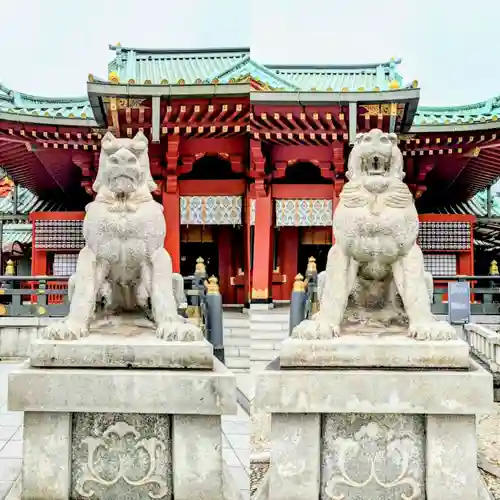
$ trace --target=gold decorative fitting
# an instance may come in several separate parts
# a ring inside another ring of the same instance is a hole
[[[108,76],[108,80],[113,84],[118,84],[120,83],[120,79],[118,73],[114,71],[111,71]]]
[[[293,291],[296,292],[304,292],[305,288],[304,277],[300,273],[295,276],[293,287]]]
[[[365,88],[363,87],[359,87],[358,90],[358,92],[364,92],[365,90]]]
[[[9,259],[6,264],[5,273],[6,276],[14,276],[15,274],[15,267],[14,262],[10,259]]]
[[[389,84],[389,89],[393,90],[401,88],[400,87],[400,85],[398,81],[396,80],[392,80]]]
[[[345,87],[344,86],[341,90],[341,92],[349,92],[349,88]]]
[[[478,157],[481,151],[481,148],[479,147],[475,147],[472,153],[473,158],[474,157]]]
[[[93,74],[88,74],[88,81],[90,82],[94,82],[95,80],[95,79]]]
[[[202,257],[198,257],[196,261],[195,273],[201,274],[206,272],[206,267],[204,263],[204,259]]]
[[[201,85],[203,83],[202,79],[198,78],[197,78],[194,83],[197,85]]]
[[[128,82],[128,84],[132,85],[137,83],[136,82],[134,79],[129,79]]]
[[[81,113],[81,118],[83,119],[87,119],[87,117],[86,113]]]
[[[212,80],[212,84],[216,85],[219,84],[219,80],[216,78]]]
[[[327,90],[328,92],[332,92],[333,90],[333,88],[332,87],[328,87]]]
[[[181,79],[178,80],[177,84],[180,85],[185,85],[185,80],[181,78]]]
[[[496,260],[492,260],[489,270],[489,275],[493,276],[500,275],[498,267],[497,262]]]
[[[208,295],[209,294],[218,294],[219,292],[219,287],[218,280],[215,276],[211,276],[208,280],[208,284],[206,286]]]
[[[43,315],[47,312],[45,307],[41,306],[39,306],[37,311],[39,315]]]
[[[413,80],[412,84],[412,88],[418,88],[419,83],[418,80]]]
[[[375,92],[380,92],[380,90],[381,90],[379,86],[376,86],[374,89]]]
[[[317,270],[316,260],[312,255],[310,258],[309,256],[307,270],[309,272],[316,272]]]
[[[167,79],[162,79],[160,83],[163,85],[168,85],[168,83],[169,83]]]
[[[498,116],[496,115],[492,115],[491,120],[492,121],[496,121],[498,120]]]
[[[263,289],[253,289],[252,287],[251,296],[252,299],[261,300],[268,299],[269,297],[268,290],[267,288]]]
[[[144,81],[144,84],[147,85],[151,85],[152,82],[150,82],[152,81],[148,79]]]
[[[229,84],[233,84],[236,83],[236,79],[234,78],[230,78],[229,80]]]
[[[0,305],[0,316],[3,316],[7,314],[7,309],[5,305],[1,304]]]
[[[116,45],[116,47],[121,47],[121,43],[119,42],[117,42]]]

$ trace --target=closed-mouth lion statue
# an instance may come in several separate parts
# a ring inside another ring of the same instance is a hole
[[[107,311],[122,312],[151,309],[158,337],[168,340],[201,340],[203,336],[201,330],[177,314],[177,303],[183,295],[179,290],[179,279],[173,275],[171,257],[164,248],[166,225],[162,206],[153,199],[151,192],[157,189],[150,172],[147,138],[140,132],[133,138],[116,138],[109,132],[103,137],[98,172],[93,188],[98,195],[86,208],[83,230],[86,245],[79,253],[76,270],[69,283],[70,308],[68,316],[63,320],[47,327],[42,334],[45,338],[69,340],[87,336],[98,302],[105,301]]]
[[[403,304],[400,310],[409,326],[409,336],[423,340],[445,340],[456,338],[456,331],[449,323],[437,321],[431,313],[430,292],[432,277],[425,272],[423,254],[417,243],[419,221],[412,194],[403,182],[403,157],[398,147],[396,135],[374,129],[367,133],[358,135],[348,161],[347,182],[341,194],[333,219],[335,242],[328,255],[325,275],[321,278],[320,311],[310,320],[303,321],[292,332],[292,337],[307,339],[324,339],[336,336],[340,333],[341,324],[346,318],[347,306],[370,313],[375,310],[392,310],[397,312],[399,302]]]

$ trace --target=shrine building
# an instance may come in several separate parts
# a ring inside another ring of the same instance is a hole
[[[452,107],[419,107],[420,90],[417,80],[406,82],[398,72],[399,60],[362,65],[289,66],[261,64],[252,59],[248,48],[186,50],[140,49],[111,45],[112,56],[107,75],[88,74],[87,95],[79,98],[50,98],[28,95],[0,84],[0,165],[13,185],[14,209],[2,205],[2,247],[16,244],[16,233],[23,232],[22,246],[31,243],[31,274],[69,276],[75,269],[77,255],[84,243],[81,231],[84,208],[94,195],[91,187],[97,173],[100,141],[107,129],[119,137],[132,137],[141,130],[149,137],[151,170],[158,187],[154,197],[163,205],[167,227],[165,245],[173,260],[174,271],[191,276],[198,257],[204,257],[208,273],[218,276],[224,304],[261,304],[289,300],[295,275],[305,271],[309,256],[315,256],[319,271],[325,268],[327,252],[333,241],[332,216],[345,179],[348,156],[356,135],[376,127],[397,134],[405,162],[406,181],[416,200],[421,222],[419,239],[427,269],[437,276],[474,275],[474,244],[478,237],[478,218],[491,216],[492,199],[488,195],[483,214],[462,208],[481,195],[500,177],[500,96],[479,103]]]

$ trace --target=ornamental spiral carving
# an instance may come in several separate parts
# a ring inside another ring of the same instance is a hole
[[[122,421],[119,421],[109,426],[100,437],[89,436],[82,440],[81,445],[86,445],[87,449],[86,460],[83,465],[83,469],[75,484],[75,492],[84,497],[89,498],[94,497],[98,499],[99,495],[96,489],[96,485],[107,488],[117,485],[121,481],[132,487],[147,487],[149,498],[156,499],[166,498],[169,491],[167,478],[161,467],[165,461],[166,445],[156,437],[146,438],[141,438],[141,434],[132,426]]]
[[[418,416],[386,415],[358,415],[348,416],[332,415],[327,417],[324,436],[323,469],[325,480],[323,487],[324,494],[322,498],[330,500],[345,500],[353,498],[371,498],[407,500],[424,500],[424,462],[423,427]]]

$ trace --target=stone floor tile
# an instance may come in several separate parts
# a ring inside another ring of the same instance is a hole
[[[0,426],[19,426],[23,424],[23,420],[24,416],[23,412],[5,412],[0,414]]]
[[[238,449],[234,450],[238,458],[244,467],[247,469],[250,467],[250,450],[248,449],[244,450]]]
[[[23,441],[14,441],[10,440],[0,451],[0,458],[22,458]]]
[[[240,467],[240,469],[242,465],[240,460],[233,449],[223,449],[222,452],[222,456],[228,467]]]
[[[11,481],[0,481],[0,500],[3,500],[6,496],[12,487],[14,483]]]
[[[248,474],[243,468],[239,467],[229,467],[231,473],[236,482],[237,485],[240,490],[250,489],[250,479]]]
[[[250,450],[250,437],[248,433],[246,434],[226,434],[226,436],[233,449]]]
[[[241,491],[242,499],[243,500],[250,500],[250,490],[239,490]]]
[[[17,433],[20,428],[20,426],[13,426],[15,425],[6,426],[0,425],[0,440],[4,441],[8,441]]]
[[[22,441],[23,439],[23,427],[21,426],[12,437],[10,440],[13,441]]]
[[[250,423],[248,422],[232,421],[228,421],[223,424],[223,430],[225,434],[239,434],[248,435],[250,430]]]
[[[14,481],[20,473],[21,470],[22,460],[20,459],[0,458],[0,481]]]

